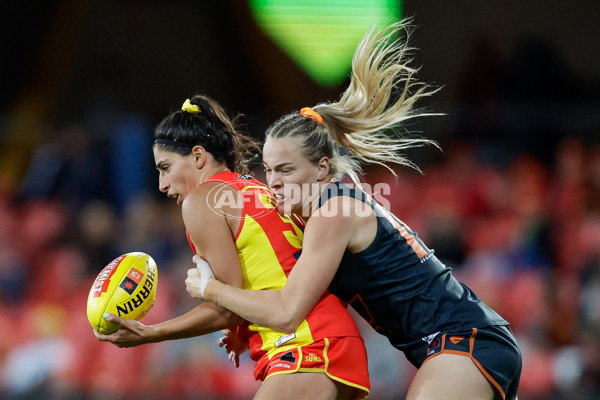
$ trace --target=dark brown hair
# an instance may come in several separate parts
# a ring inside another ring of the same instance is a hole
[[[196,94],[190,100],[191,104],[199,107],[200,112],[191,112],[180,110],[172,112],[159,123],[155,130],[155,146],[161,146],[162,149],[184,155],[190,154],[193,147],[199,145],[205,148],[214,158],[218,162],[224,162],[231,171],[243,173],[249,173],[249,164],[261,150],[258,144],[254,139],[239,132],[237,124],[240,115],[230,118],[222,106],[214,100],[203,94]]]

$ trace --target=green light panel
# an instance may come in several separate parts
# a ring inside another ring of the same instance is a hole
[[[259,26],[267,36],[286,52],[292,60],[296,63],[316,82],[324,86],[334,86],[339,84],[348,76],[355,47],[369,26],[375,23],[382,26],[399,20],[402,0],[249,0],[250,7]]]

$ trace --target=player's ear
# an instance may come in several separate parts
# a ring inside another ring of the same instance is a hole
[[[192,150],[192,155],[194,158],[195,163],[197,168],[200,169],[205,165],[206,161],[206,157],[207,153],[205,148],[203,146],[197,145]]]
[[[322,157],[319,161],[317,165],[317,180],[320,181],[324,180],[328,176],[330,168],[330,161],[328,157]]]

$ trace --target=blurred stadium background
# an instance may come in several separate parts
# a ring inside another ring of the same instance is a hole
[[[366,182],[392,184],[391,209],[417,231],[458,276],[512,323],[525,358],[519,399],[600,399],[600,55],[600,3],[596,0],[393,1],[325,1],[59,0],[8,1],[2,2],[3,67],[0,106],[0,399],[250,399],[258,386],[252,377],[253,363],[246,357],[236,371],[216,344],[217,335],[124,349],[96,341],[85,315],[86,295],[96,274],[112,259],[127,251],[146,251],[156,259],[160,273],[157,302],[143,322],[151,323],[173,317],[193,307],[183,283],[191,258],[178,208],[159,193],[151,152],[153,126],[197,90],[213,96],[233,113],[243,113],[246,132],[260,139],[267,125],[286,112],[339,96],[346,85],[348,45],[351,51],[373,16],[414,16],[415,65],[420,65],[419,79],[444,87],[425,107],[448,115],[427,119],[410,127],[441,143],[444,153],[424,148],[409,154],[424,169],[424,175],[399,169],[399,180],[380,170],[367,169]],[[368,346],[373,400],[402,399],[415,369],[380,337],[361,325]],[[289,37],[296,32],[325,36]],[[346,42],[328,43],[328,34]]]

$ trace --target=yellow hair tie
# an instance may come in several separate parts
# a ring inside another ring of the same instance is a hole
[[[182,106],[181,110],[192,114],[196,114],[201,112],[201,110],[199,106],[190,102],[190,99],[186,99],[186,100]]]
[[[300,110],[300,112],[302,116],[310,118],[322,124],[323,120],[322,116],[311,108],[309,107],[305,107]]]

